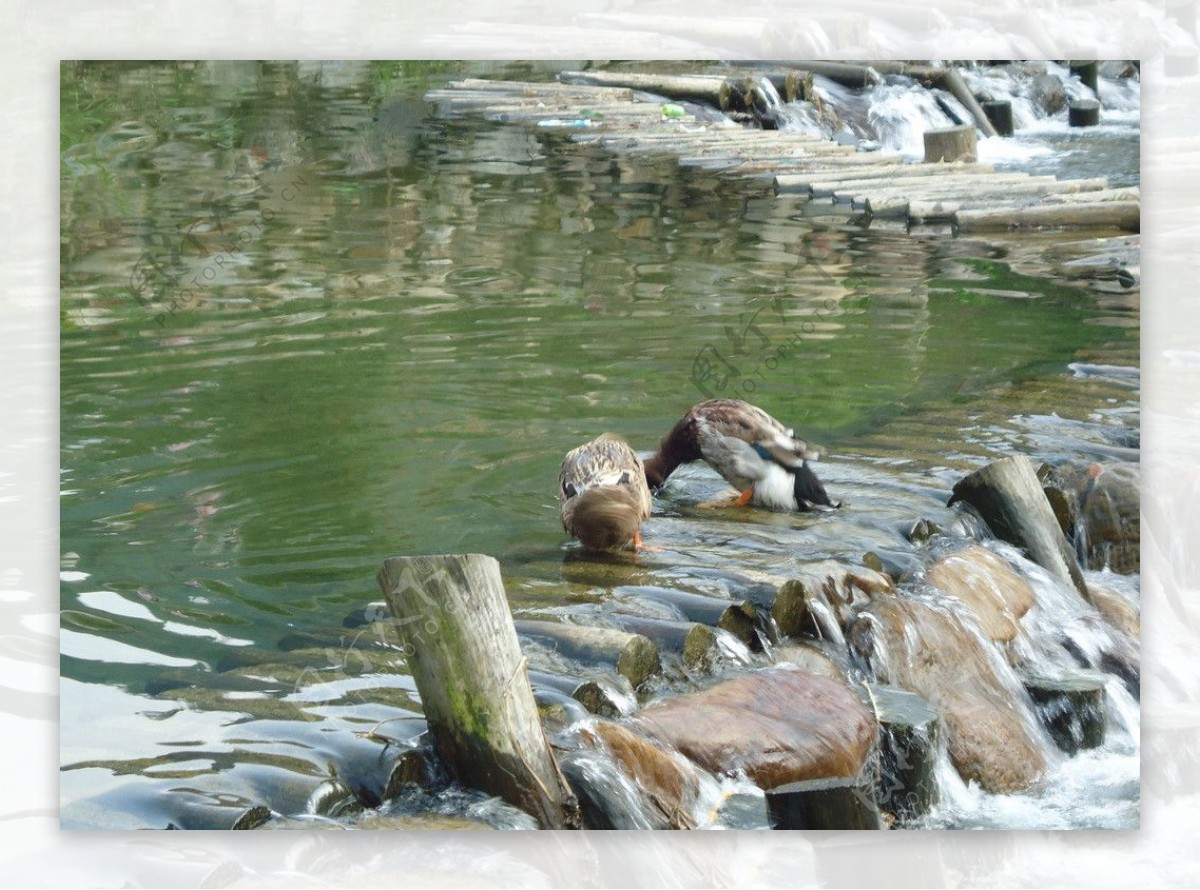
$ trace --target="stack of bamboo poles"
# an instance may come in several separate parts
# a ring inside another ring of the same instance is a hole
[[[1016,172],[999,173],[990,165],[967,160],[950,163],[913,163],[892,152],[864,152],[810,134],[742,127],[717,114],[705,115],[702,107],[664,102],[659,96],[726,109],[754,108],[753,84],[717,75],[584,74],[567,72],[552,84],[469,79],[426,94],[452,116],[477,116],[565,133],[575,142],[596,144],[613,152],[662,154],[677,157],[679,164],[732,174],[772,179],[777,193],[806,195],[812,202],[846,206],[870,219],[893,219],[912,225],[947,224],[958,232],[1054,227],[1138,231],[1140,222],[1140,189],[1111,187],[1105,178],[1065,180]],[[804,71],[792,81],[804,83]]]

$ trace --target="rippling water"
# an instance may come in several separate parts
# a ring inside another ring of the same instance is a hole
[[[895,524],[921,516],[948,522],[947,490],[964,471],[1013,450],[1038,458],[1137,458],[1138,384],[1138,296],[1067,275],[1044,235],[989,242],[871,228],[773,193],[765,184],[574,145],[556,135],[438,115],[423,93],[465,69],[454,64],[69,64],[63,68],[61,446],[63,825],[118,828],[160,825],[166,789],[267,797],[286,817],[320,812],[345,824],[359,817],[313,804],[330,791],[327,761],[355,747],[354,734],[400,715],[391,735],[407,739],[422,729],[414,688],[393,645],[353,617],[380,595],[373,576],[387,555],[478,551],[499,557],[515,611],[562,608],[597,595],[594,582],[573,580],[554,495],[558,464],[564,451],[607,429],[648,451],[686,408],[710,393],[748,397],[828,448],[819,470],[832,494],[853,506],[833,516],[707,515],[694,506],[723,488],[714,474],[696,467],[671,482],[644,533],[662,548],[642,570],[703,589],[711,566],[781,567],[796,557],[859,560],[863,551],[895,540]],[[697,378],[698,358],[716,358],[717,377]],[[966,823],[1025,825],[990,812]]]

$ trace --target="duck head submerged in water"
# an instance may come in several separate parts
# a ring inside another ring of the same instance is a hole
[[[559,481],[560,513],[564,529],[589,550],[610,550],[632,545],[634,549],[643,549],[639,530],[641,522],[651,515],[651,498],[641,460],[624,440],[614,434],[606,433],[570,451],[562,462]]]
[[[644,463],[647,483],[654,488],[661,487],[679,465],[703,459],[741,493],[736,502],[740,505],[750,504],[780,511],[801,511],[842,506],[831,500],[807,462],[819,458],[820,451],[758,407],[737,399],[715,399],[698,404],[679,420],[662,441],[657,452]]]

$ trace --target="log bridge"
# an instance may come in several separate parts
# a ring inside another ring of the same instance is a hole
[[[865,152],[810,134],[740,125],[727,118],[707,119],[700,108],[675,102],[707,104],[742,118],[761,116],[766,80],[783,87],[785,97],[811,99],[812,69],[827,73],[813,62],[808,68],[761,74],[756,78],[731,78],[718,75],[658,75],[618,72],[563,72],[557,82],[538,83],[474,79],[456,81],[425,96],[449,116],[477,116],[563,134],[573,142],[596,145],[615,153],[676,156],[680,165],[771,180],[777,194],[807,196],[813,204],[846,205],[867,220],[897,220],[912,226],[931,225],[953,233],[1058,228],[1140,231],[1140,189],[1111,187],[1105,178],[1069,179],[999,171],[974,159],[976,127],[988,136],[997,132],[954,69],[912,69],[921,82],[944,86],[962,100],[974,119],[971,123],[926,133],[926,162],[913,162],[894,152]]]

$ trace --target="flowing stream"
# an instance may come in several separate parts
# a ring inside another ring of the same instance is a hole
[[[265,827],[532,827],[529,817],[473,791],[404,792],[371,805],[355,789],[377,785],[379,737],[407,750],[424,729],[416,688],[379,609],[375,575],[386,556],[475,551],[498,558],[515,615],[583,621],[614,610],[655,618],[678,617],[637,594],[647,585],[728,597],[747,573],[784,574],[797,563],[830,558],[860,566],[864,552],[912,549],[897,528],[926,519],[962,539],[981,531],[946,503],[953,483],[1000,455],[1026,453],[1035,462],[1137,461],[1139,442],[1139,292],[1077,273],[1085,236],[1067,233],[977,239],[875,226],[774,193],[767,183],[677,166],[669,157],[625,157],[527,128],[442,115],[424,93],[462,75],[553,76],[545,67],[469,63],[228,63],[65,64],[62,74],[61,582],[61,819],[65,828],[203,827],[200,814],[259,803],[273,811]],[[642,535],[660,550],[632,560],[585,560],[559,526],[555,487],[562,454],[604,430],[620,433],[645,454],[690,405],[712,395],[740,396],[760,405],[827,449],[816,470],[843,510],[815,516],[703,509],[725,486],[706,466],[684,467],[658,496]],[[1105,744],[1068,758],[1050,749],[1051,779],[1035,792],[995,796],[963,783],[945,759],[938,770],[943,801],[916,828],[1136,828],[1138,817],[1139,706],[1124,682],[1109,674]],[[982,142],[982,159],[1066,177],[1106,174],[1117,184],[1138,183],[1137,83],[1104,77],[1100,94],[1113,115],[1087,136],[1019,104],[1017,138]],[[894,78],[861,95],[818,77],[818,88],[854,137],[908,153],[946,113],[926,90]],[[1103,648],[1111,631],[1012,551],[1040,595],[1016,645],[1046,671]],[[741,779],[708,777],[694,817],[700,827],[766,827],[760,792]],[[640,824],[634,788],[601,757],[575,764],[628,800],[631,828]],[[716,675],[741,673],[770,659],[725,636]],[[675,694],[709,678],[672,662],[649,694]],[[1088,573],[1136,604],[1138,578],[1097,567]],[[1024,80],[995,73],[992,89],[1022,100]],[[698,377],[698,359],[716,355],[724,371]],[[785,105],[787,126],[818,125]],[[532,668],[573,669],[533,654]]]

